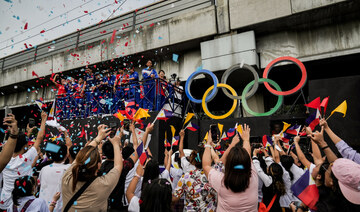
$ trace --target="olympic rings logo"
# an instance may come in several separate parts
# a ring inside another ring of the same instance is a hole
[[[220,84],[217,78],[211,71],[203,69],[195,72],[190,75],[186,82],[185,88],[185,92],[190,101],[200,104],[201,102],[204,111],[206,115],[213,119],[224,119],[231,115],[235,111],[237,104],[237,100],[241,100],[244,108],[248,113],[254,116],[268,116],[274,114],[281,106],[283,102],[283,96],[287,96],[295,93],[299,91],[305,84],[307,80],[307,73],[305,67],[302,62],[297,59],[292,57],[287,56],[277,58],[267,65],[263,73],[263,78],[259,78],[258,74],[254,68],[248,64],[244,64],[241,69],[239,64],[234,65],[227,69],[223,75]],[[280,62],[290,62],[296,64],[300,68],[302,75],[300,82],[293,89],[286,91],[282,91],[280,87],[277,83],[270,79],[268,79],[268,75],[272,68]],[[278,100],[274,108],[266,112],[262,113],[258,113],[251,110],[247,104],[247,100],[255,94],[259,86],[259,83],[263,83],[268,91],[274,95],[278,96]],[[210,101],[216,96],[219,87],[222,89],[226,96],[234,100],[233,104],[231,108],[226,114],[217,116],[210,113],[206,104]],[[248,70],[254,75],[254,80],[247,84],[242,92],[241,96],[238,96],[235,90],[231,86],[226,84],[227,79],[231,73],[237,70],[243,70],[244,69]],[[202,98],[203,99],[196,99],[191,95],[190,91],[190,87],[195,77],[201,74],[205,74],[211,76],[214,84],[206,90]],[[268,84],[270,84],[276,89],[274,89]],[[230,92],[229,94],[228,89]]]

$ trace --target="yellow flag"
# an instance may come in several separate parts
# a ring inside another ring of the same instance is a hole
[[[137,112],[135,114],[133,118],[135,120],[136,120],[143,118],[147,118],[151,116],[148,114],[148,110],[142,109],[144,108],[139,108]]]
[[[241,124],[237,126],[237,130],[241,135],[243,132],[242,125]]]
[[[287,128],[288,128],[292,125],[285,122],[283,122],[284,126],[283,125],[283,130],[281,131],[285,132]]]
[[[176,136],[175,135],[176,130],[174,126],[170,125],[171,130],[172,134],[172,137]]]
[[[206,141],[207,141],[208,136],[208,132],[207,132],[203,140]]]
[[[122,114],[118,112],[118,113],[115,114],[115,118],[116,117],[121,121],[123,121],[125,118]]]
[[[343,117],[347,116],[346,115],[347,108],[347,104],[346,99],[345,101],[341,103],[338,107],[331,112],[331,115],[336,112],[343,113],[344,115]]]
[[[185,126],[186,123],[191,120],[191,119],[194,115],[194,113],[187,113],[183,126]]]
[[[219,123],[218,122],[218,126],[220,133],[220,135],[222,135],[223,127],[225,125],[223,125]]]

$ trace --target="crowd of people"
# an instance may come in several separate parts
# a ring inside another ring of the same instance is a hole
[[[92,68],[86,68],[85,72],[85,76],[76,79],[72,77],[63,77],[60,79],[57,73],[50,79],[57,86],[57,99],[56,104],[57,116],[62,119],[81,118],[102,114],[113,114],[122,109],[128,104],[132,104],[136,108],[140,107],[146,109],[159,111],[167,102],[169,97],[178,104],[181,103],[183,91],[179,78],[170,80],[166,79],[165,73],[162,69],[158,72],[153,68],[152,61],[148,60],[145,67],[142,71],[142,81],[139,76],[134,67],[131,63],[126,69],[119,69],[113,72],[106,70],[94,74]]]
[[[98,125],[96,138],[87,142],[83,147],[73,144],[67,130],[63,131],[64,140],[47,141],[44,153],[40,147],[44,142],[45,129],[47,114],[42,112],[40,129],[37,134],[35,142],[29,143],[28,135],[32,135],[32,128],[28,128],[27,135],[18,131],[16,118],[11,114],[4,118],[3,124],[8,127],[8,137],[0,154],[0,168],[2,185],[0,199],[0,208],[4,211],[145,211],[151,212],[178,211],[289,211],[297,212],[308,211],[360,211],[360,154],[335,134],[324,119],[320,120],[321,131],[312,132],[310,127],[304,128],[311,146],[311,154],[304,154],[300,145],[300,136],[293,137],[295,148],[287,149],[279,137],[274,135],[273,146],[256,148],[250,144],[250,126],[244,124],[241,131],[233,136],[229,146],[219,156],[217,147],[219,143],[209,130],[207,139],[200,141],[198,147],[188,155],[184,151],[185,130],[181,130],[179,136],[178,157],[172,158],[174,151],[165,147],[164,170],[160,169],[159,162],[148,147],[149,137],[153,129],[153,124],[148,125],[144,133],[139,138],[134,124],[130,124],[129,130],[132,135],[132,142],[122,144],[121,139],[125,135],[124,127],[120,128],[111,136],[112,129],[103,124]],[[318,190],[318,196],[301,196],[292,189],[301,180]],[[337,156],[329,146],[330,142],[334,143],[342,158]],[[324,141],[324,132],[326,132],[332,141]],[[308,198],[310,201],[300,201]]]

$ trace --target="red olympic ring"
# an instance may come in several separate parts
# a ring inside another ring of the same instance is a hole
[[[274,89],[270,86],[268,82],[264,82],[265,87],[269,90],[272,94],[280,96],[287,96],[292,94],[296,92],[302,88],[305,84],[307,79],[307,73],[305,67],[303,63],[297,59],[289,56],[285,56],[287,57],[280,57],[274,60],[266,66],[266,67],[263,73],[263,78],[268,79],[268,74],[274,65],[275,65],[281,62],[287,61],[295,63],[300,69],[302,73],[302,77],[298,85],[292,89],[287,91],[278,91]]]

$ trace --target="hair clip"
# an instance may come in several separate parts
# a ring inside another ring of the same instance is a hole
[[[197,162],[201,162],[201,160],[198,152],[197,155],[195,159]]]
[[[244,166],[242,165],[237,165],[233,167],[235,168],[233,169],[243,170],[244,168]]]

